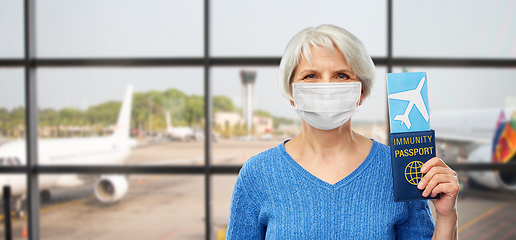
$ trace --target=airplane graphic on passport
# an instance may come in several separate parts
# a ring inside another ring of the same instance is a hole
[[[417,73],[393,73],[387,74],[388,81],[389,115],[390,113],[391,131],[393,132],[420,131],[425,131],[430,129],[428,107],[428,97],[426,83],[426,73],[422,72]],[[412,111],[414,105],[420,114]],[[399,124],[394,124],[399,122]]]

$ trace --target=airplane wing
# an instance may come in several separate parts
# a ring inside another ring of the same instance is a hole
[[[479,145],[484,144],[490,144],[492,143],[492,139],[484,136],[474,135],[465,135],[461,133],[446,132],[440,130],[435,132],[435,137],[437,141],[452,143],[459,144],[475,144]]]
[[[416,99],[413,100],[414,104],[418,109],[420,113],[421,113],[425,120],[426,121],[428,122],[429,118],[428,111],[420,94]]]
[[[414,97],[413,90],[410,91],[402,92],[390,94],[389,93],[388,98],[400,100],[411,101],[415,98]]]

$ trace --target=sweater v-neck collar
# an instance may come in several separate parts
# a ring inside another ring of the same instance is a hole
[[[368,168],[371,163],[373,158],[377,151],[379,143],[372,139],[373,143],[371,148],[367,156],[361,164],[353,171],[348,175],[334,184],[331,184],[322,180],[311,173],[304,168],[291,157],[288,153],[285,148],[285,143],[291,139],[288,139],[281,143],[278,147],[283,157],[291,167],[301,174],[300,175],[307,179],[316,185],[323,188],[336,190],[350,183],[356,178],[361,175],[362,172]]]

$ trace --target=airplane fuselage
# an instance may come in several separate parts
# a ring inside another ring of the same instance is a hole
[[[130,154],[131,148],[136,143],[129,138],[130,122],[133,92],[133,87],[128,85],[126,91],[115,127],[112,135],[103,137],[75,138],[47,139],[39,139],[37,144],[38,152],[38,165],[64,165],[68,166],[79,165],[114,165],[123,164],[124,159]],[[115,175],[110,175],[106,176],[101,176],[95,185],[95,193],[98,199],[103,202],[114,202],[119,200],[127,191],[128,186],[126,177]],[[26,155],[27,151],[25,141],[19,140],[17,141],[5,144],[0,147],[0,165],[4,165],[8,166],[17,165],[21,166],[26,165],[27,160]],[[39,174],[39,190],[46,190],[51,188],[74,187],[85,184],[85,178],[75,174]],[[5,185],[11,185],[12,196],[20,196],[26,193],[26,178],[24,174],[5,174],[0,176],[0,184]],[[21,204],[18,204],[17,211],[21,210],[20,208]]]
[[[130,154],[131,148],[131,143],[129,139],[118,139],[114,137],[93,137],[89,138],[46,139],[38,140],[38,160],[40,165],[116,165],[123,164],[124,159]],[[84,179],[74,174],[42,174],[39,178],[39,186],[40,190],[44,190],[56,187],[62,188],[79,186],[84,184]],[[26,146],[25,141],[19,140],[14,142],[8,143],[0,147],[0,157],[5,158],[15,158],[19,159],[21,165],[26,165]],[[0,184],[5,185],[11,185],[11,190],[13,195],[19,195],[26,192],[25,175],[19,174],[6,174],[0,176]]]

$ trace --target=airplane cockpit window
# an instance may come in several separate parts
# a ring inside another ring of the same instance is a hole
[[[15,165],[15,163],[13,159],[14,158],[9,157],[7,158],[6,159],[6,165],[11,166]]]
[[[4,165],[4,158],[0,158],[0,165]]]

